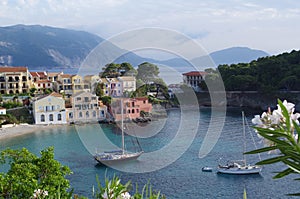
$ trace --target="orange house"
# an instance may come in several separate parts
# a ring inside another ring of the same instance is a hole
[[[114,99],[112,105],[111,110],[112,108],[112,113],[115,119],[115,121],[120,121],[122,117],[121,108],[121,102],[123,102],[123,117],[124,121],[127,120],[135,119],[139,117],[140,117],[140,113],[141,111],[148,112],[150,113],[152,110],[152,104],[150,103],[149,102],[147,97],[139,97],[137,98],[118,98]]]

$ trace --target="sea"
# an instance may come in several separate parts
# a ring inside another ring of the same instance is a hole
[[[282,164],[268,165],[263,167],[261,174],[249,175],[235,175],[217,174],[216,169],[218,164],[231,160],[242,159],[244,148],[241,112],[241,108],[228,108],[225,116],[223,124],[216,124],[221,126],[221,135],[216,134],[213,140],[209,140],[212,148],[204,155],[199,156],[199,152],[205,141],[209,127],[212,121],[210,108],[201,108],[196,114],[200,117],[195,117],[195,110],[190,108],[184,116],[180,108],[165,110],[167,116],[144,124],[134,124],[139,126],[124,127],[128,133],[125,137],[126,146],[132,151],[136,143],[133,138],[137,136],[144,153],[137,161],[133,161],[122,167],[113,168],[98,164],[93,158],[93,153],[97,150],[106,150],[114,146],[121,146],[121,131],[119,125],[113,124],[98,124],[66,125],[58,128],[44,129],[37,132],[3,140],[0,140],[0,151],[7,148],[20,149],[25,147],[38,156],[40,151],[50,146],[55,146],[55,158],[63,164],[69,166],[74,173],[67,177],[70,181],[71,187],[74,188],[74,193],[92,198],[92,190],[97,188],[97,177],[103,184],[105,176],[110,179],[115,175],[121,178],[122,184],[131,181],[134,186],[131,193],[133,193],[137,184],[139,190],[149,182],[154,190],[158,191],[171,199],[200,199],[204,198],[213,199],[217,198],[226,199],[243,198],[244,189],[249,199],[273,198],[271,199],[294,198],[286,195],[299,191],[300,182],[293,180],[297,175],[288,176],[281,179],[272,179],[276,172],[284,170],[286,166]],[[263,147],[263,143],[250,126],[246,131],[246,150],[251,150],[257,147]],[[256,113],[251,110],[244,110],[249,124],[251,127],[251,119]],[[260,160],[257,155],[246,156],[248,163],[254,163]],[[202,172],[201,167],[208,166],[213,168],[213,172]],[[262,154],[261,159],[267,159],[275,154]],[[2,164],[0,171],[7,171],[7,166]],[[190,118],[188,112],[192,113]]]

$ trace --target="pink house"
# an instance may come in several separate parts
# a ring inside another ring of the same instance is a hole
[[[121,101],[123,101],[123,116],[124,120],[128,120],[135,119],[139,117],[140,117],[140,112],[142,111],[150,113],[152,110],[152,104],[148,102],[148,98],[146,97],[140,97],[136,98],[122,98],[120,99],[118,98],[113,101],[111,109],[112,109],[112,113],[116,121],[120,121],[122,116],[121,109]]]

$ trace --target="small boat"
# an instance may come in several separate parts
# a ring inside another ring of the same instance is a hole
[[[202,167],[202,172],[212,172],[213,169],[211,167],[205,166],[206,167]]]
[[[243,174],[241,175],[250,174],[258,174],[261,172],[262,168],[262,167],[255,165],[247,164],[245,155],[242,156],[245,157],[241,160],[233,161],[228,162],[226,165],[221,165],[219,164],[217,171],[217,173],[230,174],[236,174],[238,175]],[[246,147],[245,128],[245,119],[244,112],[242,112],[243,128],[243,132],[244,148],[244,152],[246,151]],[[260,156],[259,157],[260,159]]]
[[[121,150],[107,151],[101,153],[97,153],[94,155],[94,159],[98,162],[105,165],[110,164],[118,164],[125,161],[135,160],[143,154],[143,152],[139,143],[140,142],[137,142],[140,148],[140,151],[136,152],[130,152],[126,150],[125,149],[124,129],[123,114],[123,101],[121,100],[121,110],[122,116],[121,120],[122,144],[122,148]]]
[[[218,169],[218,173],[229,174],[239,174],[243,175],[248,174],[258,174],[261,172],[262,168],[262,167],[255,165],[246,165],[243,159],[239,161],[233,161],[223,166],[219,165]]]

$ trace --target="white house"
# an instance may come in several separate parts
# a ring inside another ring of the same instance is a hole
[[[35,123],[36,124],[63,124],[67,123],[66,120],[65,100],[64,100],[60,94],[54,92],[46,96],[39,98],[33,102],[33,112]]]

